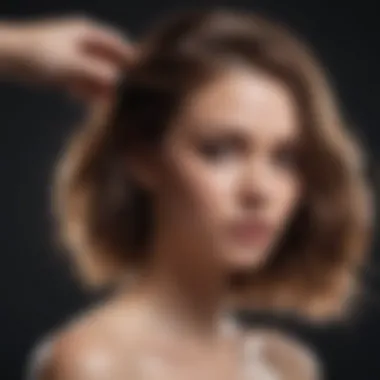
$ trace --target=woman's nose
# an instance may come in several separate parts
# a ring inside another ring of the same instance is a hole
[[[263,163],[250,164],[244,172],[241,179],[240,188],[240,193],[241,201],[245,207],[259,207],[264,205],[268,203],[271,197],[271,193],[276,189],[273,189],[273,182],[270,174]]]

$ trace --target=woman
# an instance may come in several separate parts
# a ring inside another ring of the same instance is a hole
[[[242,329],[228,316],[237,309],[265,309],[294,312],[313,318],[323,318],[342,314],[357,289],[356,274],[365,257],[371,227],[370,196],[365,179],[363,158],[355,141],[346,128],[322,71],[306,47],[279,25],[253,15],[219,11],[180,14],[156,28],[139,43],[138,59],[128,71],[126,79],[113,107],[97,107],[93,120],[75,135],[58,169],[54,200],[64,242],[68,245],[81,276],[87,285],[113,284],[116,290],[107,302],[86,313],[54,334],[36,354],[34,375],[39,379],[206,379],[314,379],[320,376],[318,365],[307,350],[291,340],[274,333]]]

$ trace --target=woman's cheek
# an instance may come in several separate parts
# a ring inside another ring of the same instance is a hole
[[[298,178],[289,178],[284,180],[279,183],[277,188],[278,200],[278,217],[286,221],[295,211],[300,201],[302,192],[300,183]]]
[[[189,196],[195,201],[198,206],[202,208],[204,212],[208,212],[211,210],[216,214],[221,207],[230,203],[231,191],[234,181],[234,176],[231,171],[218,169],[210,165],[199,163],[198,165],[194,165],[188,170],[184,171],[187,175],[186,181],[187,187],[190,192]]]

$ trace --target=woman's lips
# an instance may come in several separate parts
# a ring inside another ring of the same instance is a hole
[[[273,233],[274,229],[269,223],[261,221],[253,220],[247,220],[235,223],[231,228],[231,233],[234,238],[241,242],[248,243],[264,243],[269,240]]]

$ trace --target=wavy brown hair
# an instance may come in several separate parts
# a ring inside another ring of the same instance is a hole
[[[54,193],[54,203],[62,237],[87,284],[96,285],[117,279],[128,269],[135,273],[147,259],[141,249],[151,233],[150,223],[151,219],[150,199],[128,176],[125,167],[125,156],[141,149],[153,149],[158,146],[171,120],[179,109],[186,96],[228,66],[238,63],[264,70],[285,83],[297,99],[304,141],[300,159],[300,172],[306,185],[306,194],[298,214],[271,260],[257,273],[236,278],[231,283],[231,292],[239,304],[249,307],[294,310],[313,317],[333,315],[341,311],[358,288],[358,273],[365,259],[372,225],[370,195],[365,176],[364,157],[344,121],[325,74],[305,43],[277,23],[256,15],[217,10],[181,14],[169,19],[155,28],[137,44],[139,51],[138,59],[129,70],[114,107],[106,112],[97,108],[92,120],[76,132],[58,167]]]

